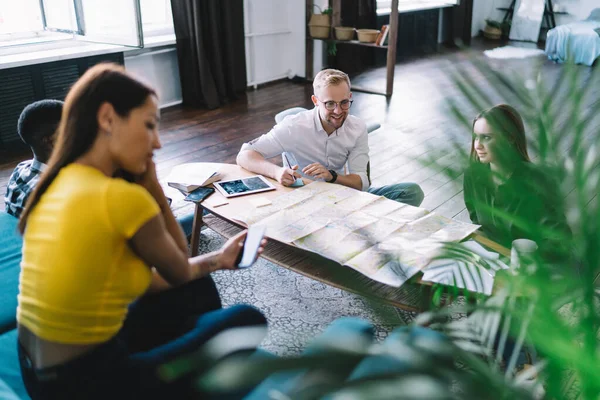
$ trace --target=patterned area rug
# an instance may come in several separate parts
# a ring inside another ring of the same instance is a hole
[[[362,297],[321,283],[278,266],[260,258],[250,269],[236,271],[218,271],[212,275],[219,289],[224,307],[242,303],[253,305],[264,313],[269,323],[269,334],[261,346],[266,350],[279,355],[290,355],[299,353],[313,337],[319,334],[335,319],[346,316],[358,317],[370,321],[375,327],[377,340],[383,340],[395,327],[406,325],[414,319],[416,313],[406,312],[392,307],[369,301]],[[217,233],[209,229],[203,229],[200,242],[200,254],[219,249],[224,243],[224,239]]]

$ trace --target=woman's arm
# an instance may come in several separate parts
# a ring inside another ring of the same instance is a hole
[[[220,250],[188,259],[187,241],[182,229],[174,217],[170,209],[157,177],[154,163],[150,160],[146,173],[135,181],[145,188],[150,193],[160,206],[161,213],[147,221],[133,236],[130,240],[130,244],[137,255],[147,263],[155,268],[151,289],[153,291],[166,289],[171,285],[179,285],[207,275],[219,269],[235,269],[235,261],[243,244],[245,236],[245,231],[231,238]],[[259,253],[263,251],[261,246]]]
[[[179,248],[167,230],[161,215],[157,215],[144,224],[133,236],[130,243],[136,254],[148,264],[153,266],[162,279],[154,277],[152,287],[152,291],[168,288],[165,284],[176,286],[207,275],[217,270],[224,269],[237,269],[235,262],[241,250],[246,235],[246,231],[241,232],[230,239],[220,250],[191,258],[187,258],[187,251]],[[259,253],[263,251],[266,241],[263,240]]]

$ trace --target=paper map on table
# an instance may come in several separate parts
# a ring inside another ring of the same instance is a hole
[[[404,204],[365,192],[358,191],[340,185],[321,182],[314,182],[273,199],[271,205],[252,209],[244,215],[235,218],[249,225],[265,225],[270,238],[309,250],[348,266],[377,281],[394,286],[399,286],[425,267],[446,241],[458,242],[477,230],[480,226],[452,220],[420,208]]]

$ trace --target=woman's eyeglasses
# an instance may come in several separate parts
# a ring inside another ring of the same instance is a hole
[[[325,108],[330,111],[336,110],[335,109],[338,104],[342,110],[349,110],[353,102],[353,100],[343,100],[339,102],[331,101],[322,102],[322,101],[318,99],[317,100],[321,102],[325,105]]]

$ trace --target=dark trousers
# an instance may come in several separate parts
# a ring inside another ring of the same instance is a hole
[[[233,327],[265,325],[267,321],[258,310],[246,305],[240,305],[220,310],[220,301],[213,280],[209,277],[157,294],[144,296],[131,306],[125,324],[116,336],[83,356],[60,365],[41,369],[34,368],[24,348],[19,343],[18,347],[22,376],[27,390],[32,399],[131,399],[198,398],[189,380],[181,380],[169,385],[157,377],[157,368],[161,365],[195,351],[216,334]]]
[[[143,296],[130,305],[127,317],[119,334],[126,341],[130,354],[148,350],[174,339],[180,336],[194,327],[198,317],[208,312],[217,310],[222,308],[220,296],[211,275],[200,279],[194,280],[184,285],[158,293]]]

